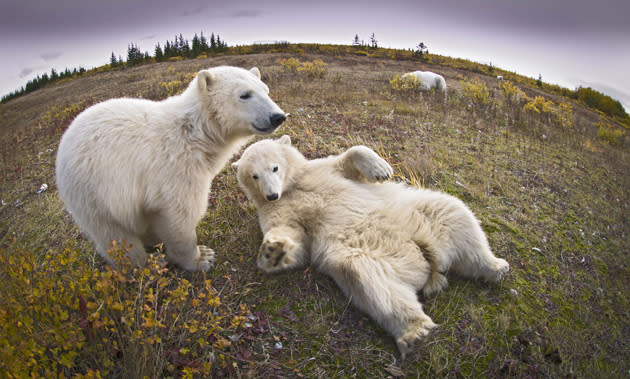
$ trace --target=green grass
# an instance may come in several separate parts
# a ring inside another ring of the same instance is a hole
[[[54,161],[58,140],[78,109],[114,96],[141,96],[160,100],[176,89],[159,83],[186,82],[198,69],[221,64],[259,67],[275,101],[291,116],[277,134],[290,134],[294,143],[309,159],[338,153],[357,143],[375,148],[395,167],[396,179],[451,193],[465,201],[481,220],[495,254],[510,261],[511,273],[498,286],[449,277],[449,286],[443,293],[422,301],[426,311],[440,327],[405,360],[401,362],[391,337],[365,315],[353,307],[330,279],[310,269],[271,276],[256,270],[255,258],[261,239],[255,211],[238,187],[233,170],[228,167],[214,179],[209,209],[197,229],[199,242],[211,247],[219,254],[215,268],[207,274],[171,270],[152,273],[157,284],[162,276],[171,283],[161,302],[185,280],[193,286],[186,292],[189,300],[169,309],[182,320],[152,335],[139,324],[132,331],[78,328],[82,315],[78,298],[59,308],[70,316],[48,326],[43,318],[33,329],[23,330],[11,323],[3,326],[0,341],[38,341],[47,357],[63,356],[70,363],[53,367],[48,360],[36,363],[21,373],[48,376],[52,373],[75,374],[174,376],[188,375],[341,377],[345,376],[530,377],[626,377],[630,371],[630,356],[627,338],[630,327],[630,275],[628,250],[630,191],[628,142],[623,134],[614,146],[597,137],[600,125],[613,123],[574,103],[572,125],[558,125],[557,119],[529,114],[522,109],[525,103],[504,102],[495,78],[460,68],[423,64],[423,68],[441,73],[449,83],[448,101],[436,94],[392,90],[389,81],[397,74],[418,69],[418,62],[375,57],[303,54],[296,57],[302,62],[320,59],[329,65],[322,79],[285,71],[280,62],[291,54],[255,54],[163,63],[90,75],[48,87],[0,105],[0,196],[4,204],[0,209],[0,247],[3,259],[13,256],[32,257],[35,264],[31,282],[46,290],[50,274],[44,267],[55,267],[63,280],[53,285],[70,292],[73,279],[88,301],[106,304],[98,283],[110,273],[65,212],[54,185]],[[17,305],[28,308],[29,288],[10,276],[9,265],[0,266],[0,316],[15,312]],[[112,280],[121,304],[134,304],[128,311],[147,316],[145,305],[153,305],[139,282]],[[61,331],[81,329],[78,354],[61,355],[63,348],[55,339],[40,341],[33,332]],[[462,79],[474,79],[488,88],[489,102],[472,103],[461,85]],[[20,343],[0,366],[7,376],[20,375],[5,362],[28,362],[28,354],[38,349]],[[205,287],[208,278],[222,305],[192,304]],[[559,100],[533,87],[516,84],[528,96],[544,96],[558,108]],[[128,310],[109,309],[92,321],[124,317]],[[210,333],[190,328],[196,318],[216,327]],[[127,341],[136,347],[123,352],[112,347],[112,341]],[[62,256],[74,257],[74,264],[56,265]],[[99,349],[89,332],[106,341]],[[50,188],[40,196],[35,193],[43,182]],[[219,321],[198,315],[218,314]],[[147,345],[157,334],[162,342]]]

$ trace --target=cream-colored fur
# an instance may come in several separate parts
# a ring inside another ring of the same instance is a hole
[[[408,78],[413,77],[417,78],[420,82],[420,88],[424,90],[429,90],[434,88],[442,92],[446,92],[447,88],[446,82],[443,76],[429,71],[413,71],[415,72],[410,72],[403,75],[401,79],[405,80]]]
[[[164,242],[168,260],[187,270],[209,270],[214,260],[214,253],[209,247],[197,246],[195,228],[205,213],[212,179],[239,148],[253,135],[272,133],[285,119],[284,112],[268,97],[269,89],[260,79],[260,71],[256,68],[249,70],[233,67],[217,67],[200,71],[183,93],[158,102],[140,99],[113,99],[94,105],[78,115],[61,139],[56,163],[57,183],[60,194],[78,226],[93,240],[100,255],[109,263],[113,263],[107,252],[112,240],[127,240],[132,246],[128,254],[134,263],[141,265],[146,261],[144,246]]]
[[[478,221],[467,207],[457,198],[441,193],[391,182],[378,183],[392,175],[391,167],[373,151],[363,146],[354,146],[341,155],[307,161],[291,144],[287,135],[277,140],[264,140],[251,145],[234,165],[241,187],[258,209],[260,223],[264,236],[257,262],[262,270],[271,273],[307,265],[309,261],[319,270],[332,277],[356,306],[369,314],[385,329],[394,336],[403,358],[417,340],[427,335],[436,325],[423,311],[416,292],[423,290],[427,295],[442,290],[447,283],[444,273],[450,270],[467,277],[499,281],[509,268],[507,261],[494,257]]]

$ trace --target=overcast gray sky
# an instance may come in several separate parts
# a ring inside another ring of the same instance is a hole
[[[414,48],[422,40],[433,53],[479,61],[535,78],[541,75],[544,81],[573,89],[579,86],[590,86],[619,100],[630,110],[630,20],[630,0],[460,0],[315,1],[283,0],[264,1],[236,0],[0,0],[0,43],[3,53],[0,65],[0,94],[4,95],[20,87],[38,74],[82,66],[88,69],[108,63],[111,53],[125,57],[128,43],[137,43],[141,50],[153,53],[154,46],[181,33],[190,40],[195,33],[217,33],[230,45],[270,40],[349,44],[356,33],[367,42],[373,32],[381,47]]]

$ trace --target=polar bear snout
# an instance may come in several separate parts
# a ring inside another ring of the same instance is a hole
[[[274,201],[279,199],[279,197],[278,193],[274,193],[267,195],[266,198],[269,201]]]
[[[270,134],[274,132],[286,119],[286,115],[283,113],[277,112],[272,114],[267,118],[260,118],[256,121],[252,123],[252,125],[256,131],[262,134]]]
[[[275,113],[271,115],[270,120],[270,124],[275,128],[279,127],[286,119],[286,115],[283,113]]]

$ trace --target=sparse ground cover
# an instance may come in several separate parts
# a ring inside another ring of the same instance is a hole
[[[630,298],[628,237],[630,233],[629,146],[624,128],[565,99],[522,84],[509,88],[492,76],[419,62],[347,55],[252,54],[162,63],[87,75],[30,93],[0,106],[0,261],[0,370],[9,376],[57,374],[117,377],[200,375],[340,377],[344,376],[533,377],[627,377],[630,373]],[[291,116],[276,134],[290,134],[295,145],[310,159],[336,153],[360,142],[375,149],[395,167],[396,179],[457,195],[479,216],[495,254],[510,261],[512,271],[501,285],[491,285],[449,277],[450,285],[443,293],[423,301],[426,313],[441,326],[402,363],[391,338],[366,316],[353,307],[330,279],[309,269],[275,276],[265,275],[254,267],[260,238],[255,210],[238,188],[233,170],[227,168],[214,180],[208,212],[197,230],[200,242],[217,250],[217,266],[209,273],[187,273],[171,267],[165,270],[160,256],[142,272],[113,272],[106,268],[64,210],[54,183],[54,161],[60,136],[78,111],[110,97],[133,96],[160,99],[182,90],[198,69],[221,64],[259,67],[275,101]],[[442,73],[449,86],[448,97],[392,88],[390,81],[396,74],[419,69]],[[37,195],[44,182],[50,187]],[[300,63],[286,64],[291,57]]]

